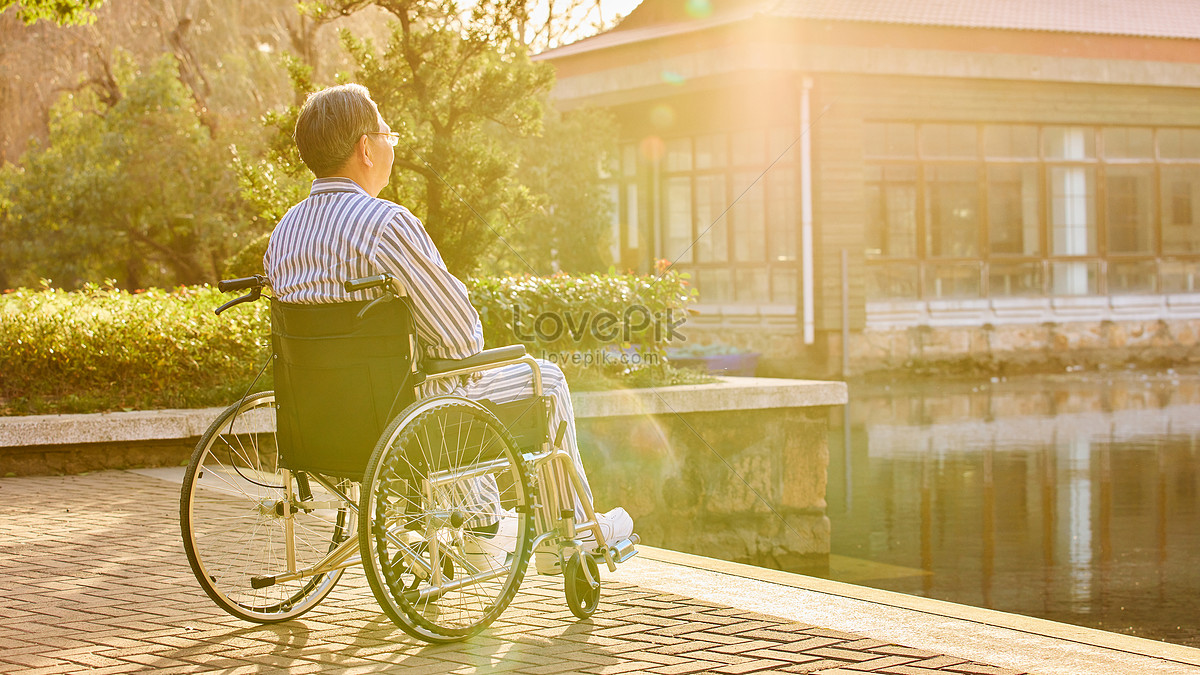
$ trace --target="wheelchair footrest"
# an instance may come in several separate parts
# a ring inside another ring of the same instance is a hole
[[[612,543],[608,546],[612,551],[614,563],[622,563],[628,560],[637,554],[636,545],[640,540],[637,534],[633,534],[629,537]]]

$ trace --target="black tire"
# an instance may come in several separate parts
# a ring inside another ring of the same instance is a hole
[[[567,604],[572,613],[579,619],[586,619],[592,616],[598,606],[600,595],[600,575],[598,566],[594,558],[590,555],[577,552],[570,557],[564,569],[564,588]],[[589,582],[583,571],[585,565],[593,580]]]
[[[526,467],[507,431],[491,413],[475,401],[455,396],[440,396],[419,401],[402,412],[384,432],[367,467],[360,499],[359,539],[364,570],[375,597],[388,616],[407,633],[419,639],[437,643],[463,640],[483,630],[504,611],[520,586],[529,559],[533,535],[532,499]],[[457,479],[457,474],[475,471],[477,476]]]
[[[279,583],[258,590],[251,587],[250,578],[286,572],[286,526],[283,514],[289,472],[279,466],[274,428],[275,406],[273,392],[257,393],[227,408],[207,430],[194,451],[184,477],[180,507],[180,522],[185,551],[194,574],[207,595],[227,613],[247,621],[265,624],[291,620],[307,612],[332,591],[344,570],[338,570],[301,580]],[[339,509],[296,510],[292,516],[294,550],[298,569],[313,565],[346,537],[354,526],[352,511],[343,503]],[[317,494],[316,501],[338,501],[332,495]]]

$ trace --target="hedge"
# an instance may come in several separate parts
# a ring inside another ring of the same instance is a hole
[[[270,368],[259,374],[268,359],[269,315],[267,302],[245,303],[217,317],[212,310],[232,297],[207,286],[133,292],[90,284],[79,291],[18,289],[0,294],[0,415],[66,413],[223,405],[248,391],[271,388]],[[698,375],[669,368],[662,356],[694,296],[685,276],[671,272],[661,276],[610,275],[488,278],[468,281],[472,302],[479,309],[488,347],[524,341],[531,353],[558,361],[576,390],[705,381]]]

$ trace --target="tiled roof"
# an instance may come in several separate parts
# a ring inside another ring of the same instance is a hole
[[[1200,0],[777,0],[767,12],[773,16],[832,20],[981,28],[991,28],[1174,38],[1200,39]]]
[[[797,19],[1012,30],[1047,31],[1068,33],[1200,40],[1200,0],[644,0],[614,30],[545,52],[537,58],[551,58],[742,22],[756,18]]]

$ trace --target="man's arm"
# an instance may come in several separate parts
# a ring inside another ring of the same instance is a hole
[[[406,210],[400,210],[392,220],[382,228],[376,251],[376,264],[396,277],[405,287],[413,302],[417,335],[426,346],[427,356],[437,358],[462,359],[481,351],[483,347],[482,328],[477,311],[470,303],[465,285],[447,270],[441,257],[421,222]]]

